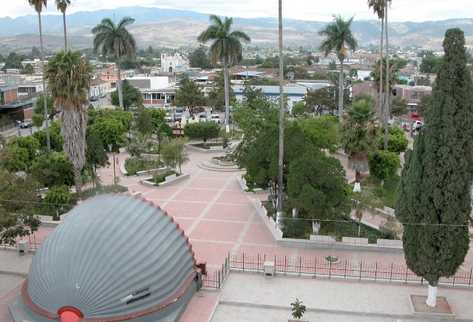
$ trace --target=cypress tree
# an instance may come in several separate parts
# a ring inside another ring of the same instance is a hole
[[[473,132],[473,89],[471,77],[466,65],[467,61],[464,33],[459,29],[452,29],[447,31],[444,43],[445,56],[441,65],[433,91],[432,102],[425,114],[425,127],[416,139],[413,151],[409,153],[402,177],[396,211],[396,216],[404,225],[403,242],[406,262],[411,270],[429,282],[429,296],[426,303],[430,306],[436,306],[437,287],[440,277],[452,277],[463,263],[469,248],[469,238],[468,227],[471,211],[471,193],[473,152],[472,148]]]

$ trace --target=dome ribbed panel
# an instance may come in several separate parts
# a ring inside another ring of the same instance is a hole
[[[72,306],[80,310],[86,319],[110,317],[136,313],[161,304],[174,294],[194,272],[194,259],[186,238],[178,227],[164,212],[148,203],[129,196],[117,195],[104,195],[87,200],[72,210],[67,218],[43,244],[33,259],[28,280],[28,293],[33,303],[52,313],[65,306]],[[125,299],[133,293],[145,289],[149,289],[150,295],[141,300],[127,304]]]

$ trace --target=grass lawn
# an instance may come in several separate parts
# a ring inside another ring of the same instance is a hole
[[[151,170],[159,168],[162,164],[162,163],[156,160],[147,160],[142,158],[132,157],[125,161],[125,167],[128,176],[132,176],[137,174],[138,172],[143,171]]]
[[[386,205],[386,207],[395,208],[395,205],[398,193],[397,190],[400,180],[400,176],[395,176],[395,177],[385,180],[384,185],[385,186],[381,186],[381,182],[375,178],[369,177],[363,179],[362,184],[362,200],[366,202],[370,206],[374,208],[378,208],[383,209]]]

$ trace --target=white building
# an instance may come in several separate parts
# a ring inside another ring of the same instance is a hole
[[[175,97],[177,88],[175,83],[171,82],[170,81],[168,76],[155,76],[151,77],[147,76],[136,76],[131,78],[127,78],[127,80],[130,84],[138,89],[142,93],[143,97],[143,103],[145,107],[157,107],[159,108],[172,106],[174,102]]]
[[[164,73],[170,73],[172,74],[184,72],[188,70],[190,66],[190,64],[188,58],[184,56],[179,53],[169,54],[165,53],[161,54],[161,72]]]

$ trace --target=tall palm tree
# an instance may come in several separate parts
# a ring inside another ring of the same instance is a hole
[[[212,40],[212,44],[210,48],[211,58],[214,64],[221,62],[224,68],[225,98],[225,122],[227,134],[229,131],[229,116],[230,94],[229,67],[234,64],[242,60],[242,42],[250,42],[251,40],[247,34],[241,31],[232,31],[233,19],[227,17],[223,20],[219,17],[215,15],[211,15],[210,18],[211,25],[199,35],[198,40],[203,43],[206,43]]]
[[[134,38],[127,29],[127,26],[133,24],[135,20],[130,17],[124,17],[117,25],[109,18],[102,19],[102,22],[92,29],[92,33],[94,34],[94,51],[105,56],[111,56],[115,58],[117,67],[117,87],[119,99],[119,105],[124,110],[120,62],[120,59],[125,56],[130,57],[134,56],[136,52],[136,43]]]
[[[68,47],[67,38],[67,32],[66,15],[66,11],[71,2],[70,0],[56,0],[56,5],[58,10],[62,13],[63,17],[64,40],[64,47],[67,52]]]
[[[278,199],[277,216],[276,220],[278,225],[280,225],[282,218],[284,207],[283,209],[284,196],[283,198],[284,188],[284,127],[285,113],[284,90],[284,71],[283,40],[283,13],[282,0],[279,0],[278,14],[279,24],[279,67],[280,89],[280,96],[279,127],[279,144],[278,167]]]
[[[339,89],[339,118],[342,119],[344,99],[344,71],[343,64],[348,55],[349,50],[355,50],[358,45],[356,40],[351,30],[351,26],[354,18],[353,17],[348,20],[344,20],[341,16],[335,16],[334,21],[318,33],[325,38],[320,47],[327,57],[330,52],[334,52],[337,56],[340,62]]]
[[[43,90],[46,96],[47,94],[46,87],[46,83],[44,75],[44,48],[43,44],[42,25],[41,12],[42,14],[43,7],[47,8],[47,0],[28,0],[28,3],[33,6],[38,15],[39,30],[40,42],[40,51],[41,49],[40,57],[41,65],[42,63],[43,75],[42,79],[43,85]],[[44,117],[46,128],[46,135],[47,147],[48,153],[51,149],[49,127],[48,110],[47,101],[45,98],[43,109]]]
[[[380,78],[381,80],[378,87],[379,91],[378,103],[378,107],[381,114],[384,118],[384,110],[383,112],[384,107],[383,100],[384,102],[383,85],[383,71],[384,49],[384,26],[385,0],[368,0],[368,6],[373,9],[373,12],[377,15],[380,20],[381,30],[380,40],[379,65]]]
[[[61,132],[64,139],[64,150],[73,165],[74,171],[76,191],[80,194],[82,185],[81,180],[81,172],[86,162],[86,140],[87,118],[87,107],[92,68],[88,62],[79,52],[63,51],[56,55],[48,64],[46,70],[46,77],[57,109],[61,114]]]
[[[385,106],[384,111],[384,149],[387,150],[388,146],[388,142],[389,132],[388,123],[390,116],[390,110],[391,88],[390,76],[391,68],[390,63],[389,40],[389,35],[388,28],[389,30],[388,18],[388,14],[389,6],[392,0],[385,0],[385,12],[384,17],[385,21],[384,23],[385,27],[386,49],[386,64],[385,87],[385,97],[384,102]]]

